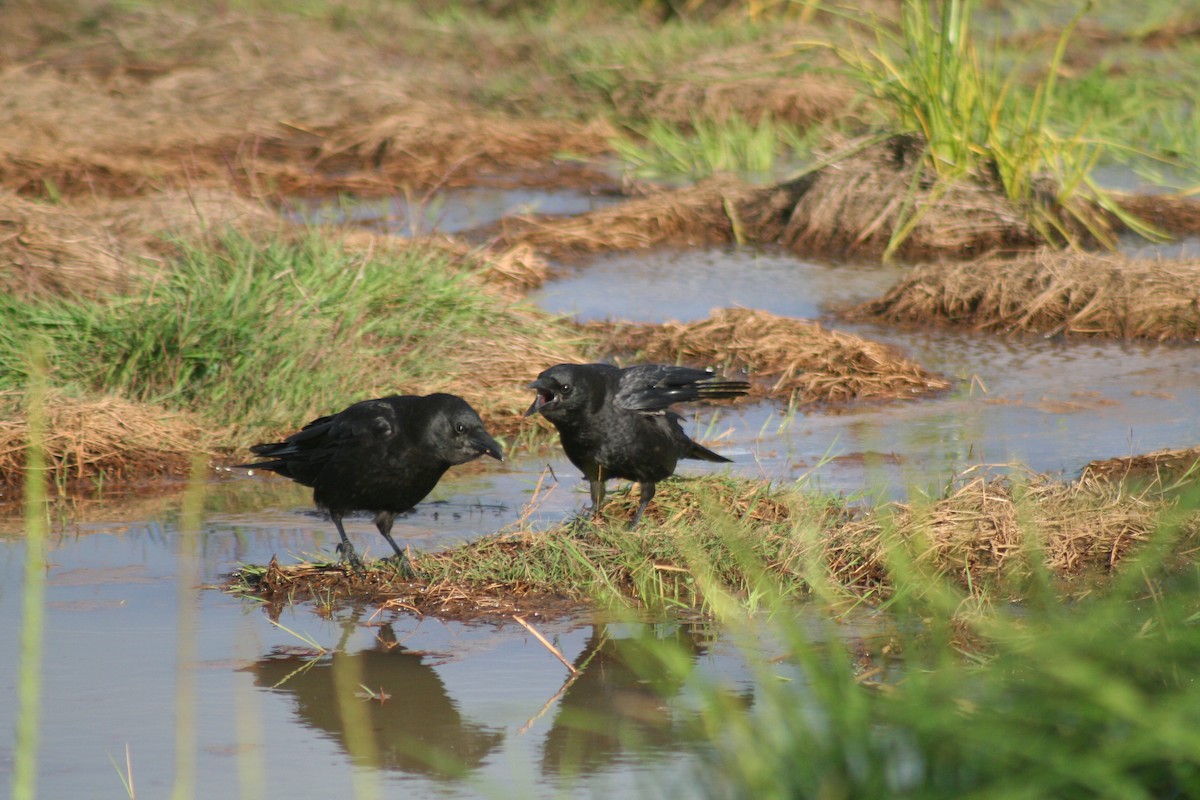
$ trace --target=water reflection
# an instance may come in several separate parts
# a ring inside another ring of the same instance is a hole
[[[465,719],[433,666],[436,656],[405,648],[397,639],[391,624],[383,624],[378,630],[374,647],[351,653],[342,650],[359,622],[359,613],[343,624],[344,637],[331,657],[277,650],[253,664],[255,685],[289,697],[295,702],[295,714],[301,723],[332,738],[357,764],[445,779],[459,777],[464,771],[473,771],[505,740],[504,732]],[[346,723],[335,694],[334,669],[348,669],[365,690],[341,701],[360,704],[369,719],[368,733],[373,747],[348,747]]]
[[[682,692],[688,675],[699,659],[707,655],[714,638],[711,626],[673,622],[650,624],[594,624],[586,642],[573,662],[579,672],[565,686],[551,727],[543,743],[541,761],[544,775],[589,775],[613,765],[677,750],[683,743],[698,739],[693,715],[673,701]],[[674,669],[657,668],[654,661],[667,655]]]

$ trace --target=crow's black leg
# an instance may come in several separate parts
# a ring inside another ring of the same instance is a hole
[[[600,517],[600,510],[605,498],[605,482],[603,478],[589,479],[589,485],[592,504],[592,517]]]
[[[649,503],[654,496],[656,491],[656,482],[645,481],[647,482],[639,482],[640,490],[640,501],[639,506],[629,525],[630,529],[636,527],[640,521]]]
[[[337,548],[343,559],[348,561],[355,572],[361,575],[365,573],[365,568],[361,559],[356,552],[345,531],[340,513],[331,512],[330,514],[339,534],[341,541]]]
[[[415,572],[407,555],[397,544],[391,534],[395,516],[391,511],[379,511],[375,517],[375,523],[379,531],[390,544],[396,555],[397,564],[402,573],[414,577]]]

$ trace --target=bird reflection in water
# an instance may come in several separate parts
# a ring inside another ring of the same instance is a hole
[[[578,671],[563,693],[542,750],[542,773],[585,775],[629,759],[634,753],[640,761],[656,752],[677,753],[682,743],[700,739],[693,715],[674,706],[670,699],[679,694],[687,677],[685,672],[661,669],[662,647],[678,650],[672,663],[692,665],[706,653],[714,635],[709,625],[676,622],[649,624],[594,625],[583,651],[573,660]]]
[[[330,658],[285,653],[263,657],[252,666],[256,685],[295,699],[297,716],[306,726],[326,734],[359,763],[386,769],[450,779],[477,768],[504,739],[504,733],[464,719],[425,653],[410,651],[398,644],[390,623],[381,626],[375,647],[347,654],[340,645]],[[364,700],[365,692],[342,701],[360,704],[374,746],[363,749],[349,746],[344,720],[335,693],[334,666],[350,669],[369,692],[390,694]],[[358,622],[357,616],[348,622],[342,645]]]

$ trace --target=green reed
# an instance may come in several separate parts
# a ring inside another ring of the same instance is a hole
[[[18,704],[12,778],[12,800],[31,800],[37,796],[37,764],[40,740],[41,702],[41,674],[44,645],[44,609],[46,560],[46,506],[47,494],[44,451],[46,434],[45,401],[45,366],[42,353],[35,349],[30,360],[30,381],[27,408],[29,435],[25,466],[25,560],[17,692]]]
[[[1180,563],[1179,554],[1194,546],[1195,529],[1183,523],[1200,507],[1200,493],[1191,488],[1177,507],[1162,512],[1158,533],[1109,580],[1071,601],[1063,599],[1051,575],[1033,568],[1020,579],[1021,600],[1016,605],[975,603],[928,558],[924,538],[910,530],[889,532],[887,568],[894,593],[871,634],[849,635],[832,605],[821,624],[800,614],[786,586],[760,567],[758,583],[764,613],[749,613],[741,599],[728,593],[703,562],[694,572],[727,638],[739,644],[753,670],[753,702],[716,680],[701,684],[700,723],[707,734],[698,784],[706,797],[810,798],[903,797],[943,798],[1200,797],[1200,730],[1192,723],[1200,711],[1200,685],[1193,678],[1200,653],[1200,572],[1194,563]],[[647,675],[690,670],[688,659],[665,648],[645,668]],[[816,599],[840,595],[822,563],[805,566]],[[1028,523],[1024,531],[1031,564],[1035,564],[1045,532]],[[1017,500],[1017,518],[1033,520],[1027,499]],[[796,530],[796,536],[819,536],[819,530]]]

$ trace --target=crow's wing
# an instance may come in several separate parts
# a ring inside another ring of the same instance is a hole
[[[749,388],[749,383],[738,381],[718,381],[713,371],[678,366],[658,365],[643,365],[627,368],[621,371],[613,402],[618,408],[645,413],[659,413],[676,403],[707,399],[722,399],[744,395]]]
[[[357,403],[335,415],[317,418],[281,442],[254,445],[249,449],[257,455],[267,460],[239,466],[270,470],[309,485],[335,454],[345,454],[386,443],[395,438],[400,428],[395,405],[386,398]]]

